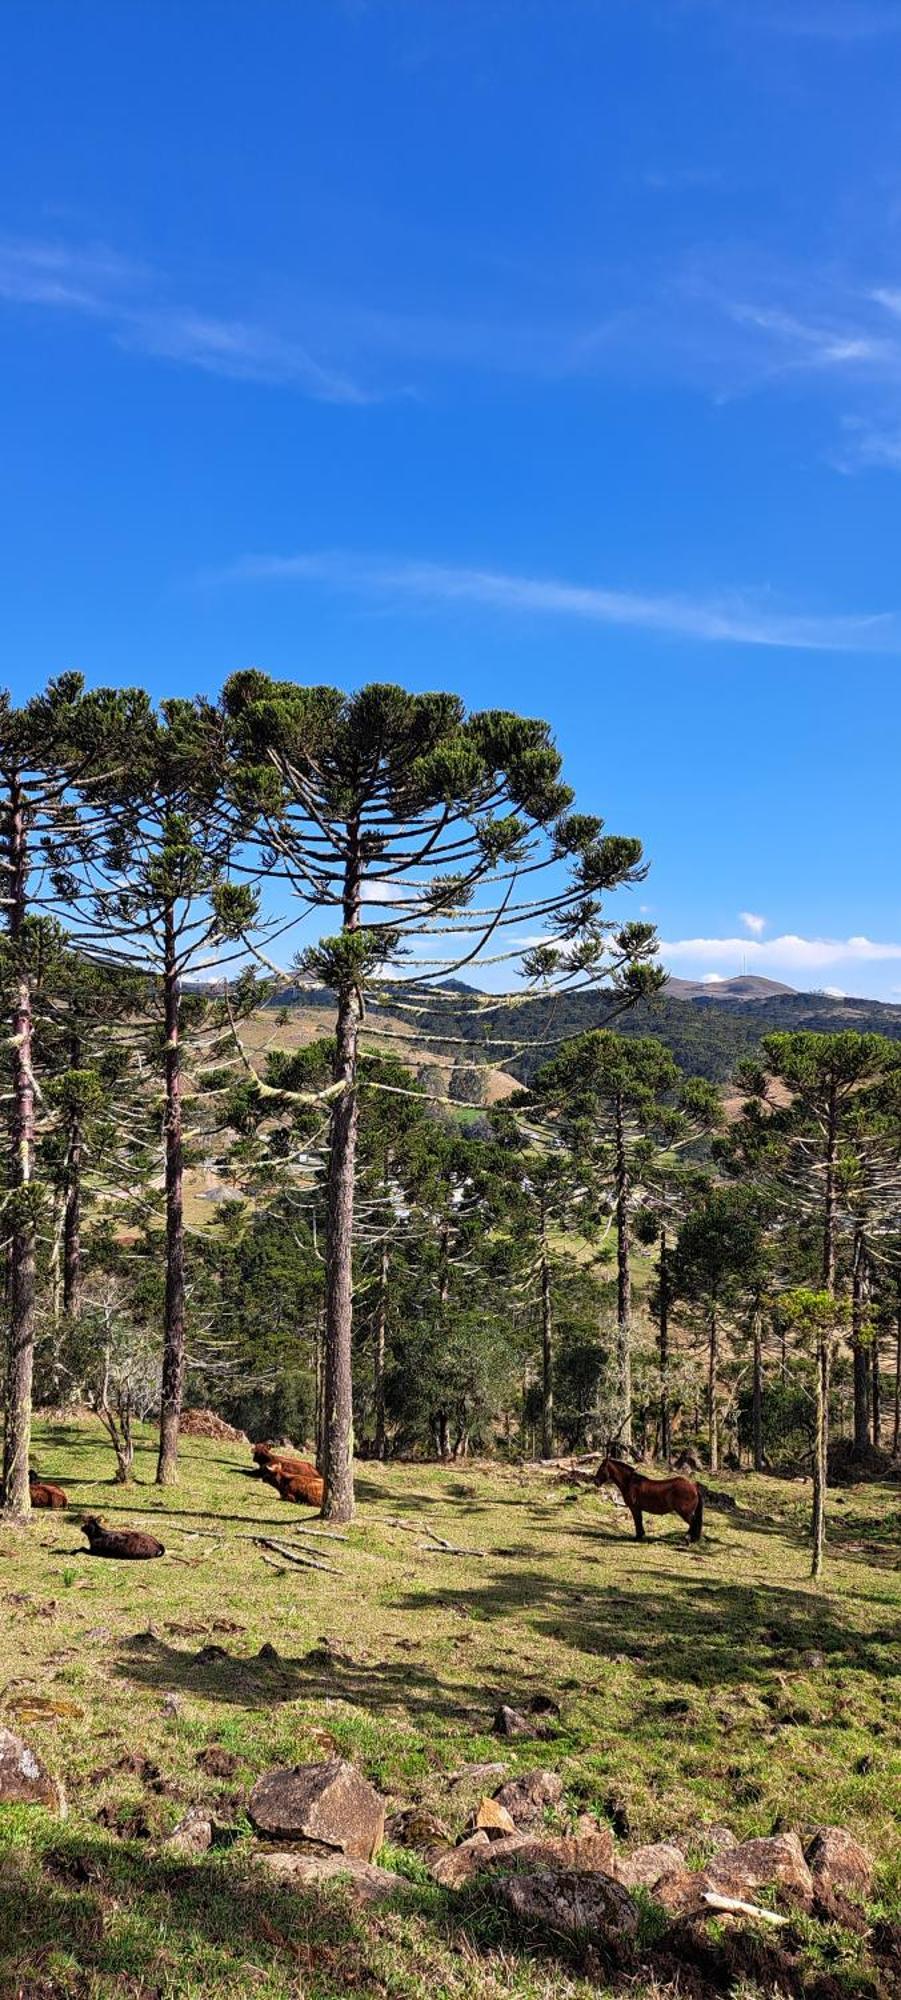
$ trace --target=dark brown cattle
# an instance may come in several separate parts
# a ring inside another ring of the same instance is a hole
[[[259,1462],[260,1476],[266,1483],[277,1487],[279,1477],[284,1474],[301,1477],[316,1471],[309,1461],[297,1456],[278,1453],[272,1453],[267,1459]]]
[[[300,1470],[282,1471],[277,1474],[276,1483],[281,1500],[321,1507],[324,1495],[324,1481],[311,1464],[304,1464]]]
[[[683,1476],[659,1480],[640,1474],[633,1466],[607,1456],[598,1468],[595,1484],[613,1483],[620,1491],[632,1515],[637,1539],[645,1539],[643,1513],[676,1513],[687,1524],[690,1541],[695,1542],[700,1538],[703,1516],[703,1502],[697,1485]]]
[[[50,1482],[41,1480],[35,1472],[29,1471],[29,1480],[31,1508],[60,1510],[68,1507],[68,1497],[62,1488]]]
[[[164,1545],[154,1536],[140,1531],[106,1529],[96,1517],[88,1516],[81,1523],[82,1530],[87,1536],[92,1554],[115,1559],[140,1560],[155,1558],[165,1553]]]

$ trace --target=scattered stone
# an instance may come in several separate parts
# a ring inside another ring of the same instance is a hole
[[[319,1850],[334,1850],[358,1860],[370,1861],[384,1838],[384,1800],[352,1765],[338,1758],[327,1762],[301,1765],[264,1774],[253,1787],[247,1811],[256,1830],[271,1838],[301,1839]]]
[[[451,1833],[438,1817],[425,1808],[414,1806],[395,1813],[386,1823],[386,1838],[392,1843],[420,1853],[436,1855],[451,1845]]]
[[[367,1862],[344,1855],[311,1853],[306,1854],[272,1850],[259,1853],[254,1860],[280,1885],[301,1889],[314,1888],[327,1881],[338,1880],[354,1901],[367,1904],[380,1901],[397,1894],[409,1894],[412,1886],[405,1878]]]
[[[443,1887],[455,1889],[461,1888],[472,1879],[489,1853],[491,1845],[486,1832],[479,1830],[463,1842],[441,1854],[432,1865],[432,1877]]]
[[[493,1839],[482,1828],[440,1857],[433,1863],[432,1874],[444,1887],[461,1888],[478,1872],[504,1870],[507,1864],[530,1871],[561,1871],[583,1875],[612,1874],[614,1866],[614,1846],[610,1829],[596,1829],[593,1834],[579,1836],[533,1835],[522,1831]]]
[[[480,1801],[475,1816],[473,1830],[484,1829],[491,1838],[497,1835],[508,1835],[516,1832],[516,1826],[508,1810],[494,1798],[483,1797]]]
[[[84,1708],[76,1701],[26,1692],[11,1696],[5,1703],[7,1710],[19,1722],[25,1724],[63,1719],[80,1718],[84,1715]]]
[[[751,1839],[722,1850],[706,1865],[699,1887],[751,1902],[757,1889],[776,1886],[787,1892],[791,1899],[809,1907],[813,1899],[813,1880],[797,1835],[791,1832],[765,1838]]]
[[[864,1900],[871,1892],[874,1870],[873,1856],[845,1829],[835,1825],[819,1828],[807,1848],[805,1858],[811,1873],[815,1890],[818,1896],[824,1891],[852,1895]]]
[[[492,1777],[505,1775],[509,1765],[502,1762],[473,1762],[462,1766],[448,1778],[448,1782],[455,1787],[470,1783],[483,1783]]]
[[[213,1822],[201,1806],[191,1806],[162,1844],[168,1849],[187,1854],[207,1852],[213,1844]]]
[[[680,1848],[667,1842],[658,1842],[637,1847],[630,1852],[615,1857],[614,1870],[616,1880],[629,1890],[640,1888],[655,1890],[664,1879],[681,1877],[686,1871],[685,1857]]]
[[[493,1724],[493,1732],[506,1738],[521,1737],[539,1737],[547,1734],[546,1724],[536,1717],[531,1717],[507,1704],[501,1704],[496,1711]]]
[[[595,1827],[591,1832],[574,1835],[537,1834],[532,1835],[520,1833],[492,1843],[485,1864],[492,1868],[503,1865],[508,1857],[516,1856],[516,1865],[531,1870],[559,1869],[568,1872],[591,1874],[614,1874],[614,1839],[609,1829]]]
[[[540,1872],[502,1876],[496,1882],[495,1895],[519,1921],[539,1926],[557,1935],[582,1936],[600,1933],[605,1940],[626,1943],[635,1939],[638,1927],[638,1912],[628,1892],[610,1877],[603,1874],[587,1875],[578,1872],[545,1870]]]
[[[696,1849],[707,1859],[724,1851],[736,1848],[739,1844],[737,1838],[729,1828],[718,1824],[700,1826],[692,1829],[682,1837],[680,1845],[684,1848]]]
[[[225,1779],[231,1778],[238,1768],[239,1760],[237,1756],[220,1745],[210,1745],[198,1753],[195,1760],[198,1766],[208,1776]]]
[[[66,1816],[67,1808],[65,1793],[60,1782],[49,1774],[42,1762],[23,1740],[5,1727],[0,1727],[0,1804],[39,1804],[62,1819]]]
[[[534,1770],[501,1785],[494,1794],[494,1800],[507,1811],[516,1827],[527,1828],[543,1822],[545,1812],[559,1807],[563,1798],[563,1781],[556,1772],[544,1770]]]

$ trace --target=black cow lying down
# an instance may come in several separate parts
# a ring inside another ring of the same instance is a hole
[[[140,1531],[106,1529],[95,1516],[87,1516],[82,1523],[82,1530],[87,1536],[92,1554],[111,1558],[133,1560],[149,1559],[165,1554],[164,1545],[154,1536]]]

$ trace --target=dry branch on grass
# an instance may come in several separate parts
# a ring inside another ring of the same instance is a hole
[[[319,1555],[308,1552],[301,1553],[269,1538],[251,1537],[260,1549],[270,1549],[286,1561],[302,1566],[328,1572],[335,1573],[335,1566],[326,1562]]]

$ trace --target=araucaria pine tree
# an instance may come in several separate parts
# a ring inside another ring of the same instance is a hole
[[[227,737],[222,711],[202,701],[171,700],[156,711],[140,691],[120,698],[128,740],[128,758],[90,793],[94,806],[103,808],[103,825],[61,857],[70,870],[67,885],[88,908],[75,938],[82,952],[148,975],[148,999],[158,1021],[164,1105],[165,1220],[165,1292],[158,1484],[173,1484],[177,1478],[178,1435],[185,1371],[184,1089],[182,1035],[183,989],[186,978],[201,978],[222,965],[222,947],[246,933],[256,919],[257,901],[254,886],[231,873],[241,825],[222,803]]]
[[[407,958],[413,977],[436,981],[485,958],[511,958],[518,934],[544,932],[548,939],[523,956],[526,977],[560,983],[635,965],[653,950],[653,931],[647,926],[614,927],[601,921],[599,895],[643,872],[639,841],[603,835],[600,821],[575,814],[547,724],[503,712],[467,713],[456,695],[413,695],[394,685],[369,685],[351,697],[328,687],[302,687],[248,671],[230,679],[223,698],[239,739],[232,788],[240,809],[254,807],[271,864],[290,884],[302,917],[337,915],[339,928],[302,953],[299,970],[335,993],[336,1007],[327,1209],[324,1470],[324,1516],[341,1522],[352,1518],[352,1261],[357,1133],[359,1040],[368,991]]]

